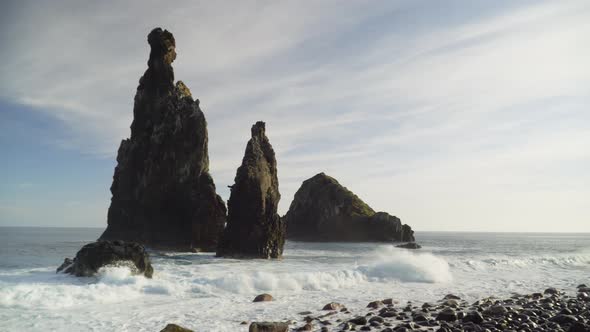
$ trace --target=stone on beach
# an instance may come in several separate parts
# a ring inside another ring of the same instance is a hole
[[[272,296],[272,295],[264,293],[259,295],[254,298],[253,302],[260,302],[273,301],[274,299]]]
[[[193,330],[188,329],[175,324],[168,324],[165,328],[160,331],[161,332],[193,332]]]
[[[250,324],[249,328],[249,332],[287,332],[289,327],[288,323],[282,322],[254,322]]]

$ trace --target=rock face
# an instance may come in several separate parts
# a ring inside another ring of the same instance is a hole
[[[130,267],[135,274],[142,274],[149,278],[153,276],[153,270],[148,253],[145,250],[143,246],[137,243],[118,241],[97,241],[83,246],[78,252],[73,260],[66,258],[63,264],[58,268],[56,272],[62,272],[72,274],[80,277],[82,276],[87,277],[95,275],[101,267],[109,265],[125,265]]]
[[[277,212],[280,195],[278,188],[277,167],[274,150],[265,134],[265,122],[257,122],[251,129],[252,136],[247,145],[242,164],[238,169],[235,179],[235,183],[231,188],[230,198],[228,204],[228,219],[226,228],[221,238],[217,252],[218,256],[261,258],[281,258],[285,239],[285,227]]]
[[[207,125],[204,115],[199,106],[199,100],[194,100],[188,88],[180,80],[174,85],[174,73],[171,64],[176,57],[174,36],[169,32],[156,27],[148,36],[151,51],[146,72],[140,79],[135,98],[133,122],[131,126],[131,137],[122,141],[118,151],[117,162],[111,187],[112,197],[108,215],[108,226],[101,239],[134,241],[154,247],[178,250],[197,250],[214,251],[226,218],[226,209],[223,200],[217,195],[214,183],[208,171],[209,166]]]
[[[411,242],[415,240],[410,226],[401,223],[400,219],[383,212],[376,212],[353,193],[341,185],[333,178],[323,173],[320,173],[305,181],[296,193],[288,211],[284,218],[287,225],[287,237],[294,240],[307,241],[369,241],[390,242],[394,241]]]

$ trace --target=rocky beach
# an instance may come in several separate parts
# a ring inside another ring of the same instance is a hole
[[[391,298],[373,301],[367,304],[366,311],[352,312],[340,303],[328,303],[320,311],[316,309],[299,313],[303,318],[299,321],[273,322],[255,322],[250,324],[249,332],[322,331],[376,331],[385,332],[428,331],[451,332],[496,332],[505,331],[540,332],[544,331],[567,332],[590,332],[590,288],[581,283],[574,291],[566,292],[553,288],[548,288],[541,292],[523,295],[517,294],[505,299],[492,296],[470,303],[451,293],[440,300],[421,304],[411,301],[403,303]]]

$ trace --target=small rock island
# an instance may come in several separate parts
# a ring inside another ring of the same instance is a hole
[[[151,50],[148,62],[148,68],[140,80],[135,97],[133,122],[131,126],[131,137],[122,141],[118,151],[117,162],[111,187],[112,197],[108,215],[108,227],[99,239],[133,241],[156,248],[188,251],[193,250],[214,251],[226,220],[226,209],[224,201],[216,192],[215,184],[209,173],[208,141],[207,124],[198,99],[194,100],[189,89],[180,81],[174,83],[174,72],[171,64],[176,59],[175,40],[171,32],[157,28],[149,33],[148,40]]]
[[[227,225],[219,244],[216,256],[225,257],[266,258],[278,258],[282,256],[285,239],[285,226],[277,212],[280,195],[278,187],[277,164],[274,151],[265,133],[265,123],[260,121],[251,126],[251,138],[248,142],[241,166],[238,168],[234,184],[231,188],[230,198],[228,202],[228,216]]]
[[[331,241],[354,242],[415,242],[413,231],[410,226],[401,223],[400,219],[385,212],[376,212],[352,192],[339,184],[337,180],[323,173],[319,173],[303,183],[296,193],[288,211],[284,218],[287,225],[287,235],[288,239],[303,241]]]

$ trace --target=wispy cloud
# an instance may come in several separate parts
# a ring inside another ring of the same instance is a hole
[[[282,195],[281,210],[285,211],[301,181],[322,170],[332,174],[378,209],[389,211],[421,229],[497,229],[517,223],[524,230],[534,223],[549,231],[555,218],[567,218],[571,229],[585,229],[581,222],[590,218],[590,210],[578,202],[580,196],[589,195],[590,180],[583,169],[590,167],[590,89],[590,5],[585,1],[551,2],[491,2],[485,5],[461,2],[447,4],[417,1],[349,2],[219,2],[211,3],[177,2],[172,9],[164,2],[97,3],[61,2],[45,6],[33,2],[4,13],[2,37],[0,98],[28,105],[64,123],[70,132],[56,134],[53,141],[61,146],[112,159],[121,138],[128,137],[134,91],[148,55],[146,32],[159,25],[175,33],[179,55],[175,64],[176,78],[185,81],[200,101],[209,122],[211,170],[224,196],[241,159],[251,124],[257,120],[267,120],[270,139],[277,152]]]

